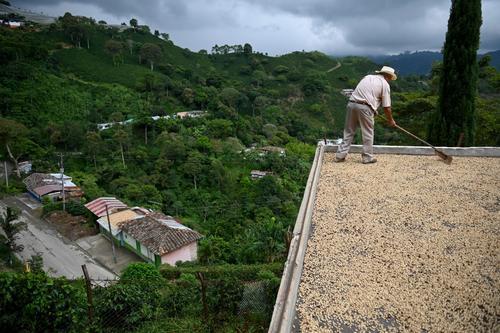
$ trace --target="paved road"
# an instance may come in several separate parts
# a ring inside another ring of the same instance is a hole
[[[117,276],[99,264],[80,248],[61,236],[51,225],[33,215],[33,208],[37,206],[30,199],[25,196],[18,197],[20,198],[10,197],[5,198],[0,201],[0,210],[3,214],[6,206],[16,207],[22,211],[21,218],[19,218],[27,224],[27,230],[21,232],[17,243],[24,245],[24,249],[19,255],[22,260],[30,259],[32,255],[39,254],[43,257],[44,269],[50,275],[56,277],[64,276],[68,278],[75,278],[83,276],[81,265],[86,264],[90,276],[95,279],[113,279]]]

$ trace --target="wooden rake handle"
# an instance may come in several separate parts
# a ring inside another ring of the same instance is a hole
[[[419,141],[431,147],[436,150],[436,148],[431,144],[422,139],[410,132],[396,124],[395,127],[409,135]]]

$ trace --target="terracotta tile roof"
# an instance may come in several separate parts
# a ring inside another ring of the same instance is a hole
[[[171,217],[157,212],[154,212],[140,218],[124,222],[120,224],[121,229],[125,232],[130,235],[141,243],[154,253],[162,255],[173,251],[202,238],[203,236],[197,232],[183,225],[178,221]]]
[[[127,205],[122,202],[114,197],[102,197],[85,204],[85,207],[91,211],[94,214],[99,217],[106,216],[106,205],[108,206],[108,210],[110,214],[118,210],[127,208]]]

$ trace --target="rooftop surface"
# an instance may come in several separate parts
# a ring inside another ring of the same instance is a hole
[[[451,165],[444,164],[436,156],[378,155],[378,164],[361,165],[359,156],[351,155],[345,163],[333,163],[334,154],[325,152],[315,199],[310,236],[307,245],[296,308],[296,320],[292,331],[301,332],[411,331],[418,332],[447,331],[499,331],[498,316],[500,301],[500,159],[481,157],[455,157]]]

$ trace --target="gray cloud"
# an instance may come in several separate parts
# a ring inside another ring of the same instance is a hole
[[[203,48],[208,49],[215,44],[229,44],[250,42],[256,50],[273,54],[281,54],[296,50],[316,50],[336,54],[365,54],[396,53],[407,50],[440,50],[444,41],[451,0],[248,0],[151,0],[147,1],[127,0],[11,0],[18,7],[40,10],[53,15],[61,15],[66,11],[116,23],[127,22],[133,17],[155,29],[169,33],[176,44],[196,50]],[[483,19],[481,46],[483,50],[500,50],[500,0],[483,0]]]

